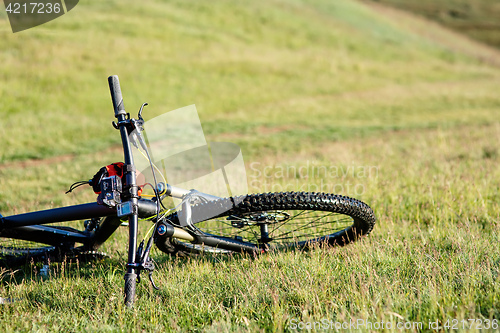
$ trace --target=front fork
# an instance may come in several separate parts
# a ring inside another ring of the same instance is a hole
[[[119,128],[122,138],[124,153],[124,160],[125,184],[122,195],[123,201],[117,205],[117,214],[119,217],[128,215],[129,237],[127,271],[125,275],[125,303],[128,307],[132,307],[134,303],[136,290],[136,285],[140,280],[140,274],[143,269],[149,271],[149,278],[154,288],[158,290],[152,279],[152,272],[154,269],[154,265],[149,257],[149,253],[152,243],[152,238],[149,241],[145,250],[143,242],[137,249],[139,208],[138,202],[139,198],[136,171],[131,148],[130,139],[130,134],[136,135],[139,140],[143,140],[140,136],[141,125],[137,120],[121,117],[115,127]]]
[[[127,271],[124,278],[125,280],[125,303],[128,307],[132,307],[134,302],[137,278],[137,270],[134,266],[136,262],[137,237],[138,233],[138,190],[134,163],[128,136],[128,132],[125,125],[121,126],[119,121],[118,125],[122,136],[122,140],[124,148],[124,155],[125,163],[124,167],[126,171],[126,181],[125,192],[125,196],[129,198],[124,204],[128,205],[130,212],[128,219],[129,229],[128,261],[127,266]]]

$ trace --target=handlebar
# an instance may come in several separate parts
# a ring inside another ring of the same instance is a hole
[[[108,77],[108,80],[111,96],[116,118],[120,115],[126,115],[123,99],[119,82],[118,76],[117,75],[113,75]]]

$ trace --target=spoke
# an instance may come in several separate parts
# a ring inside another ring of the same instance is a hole
[[[343,219],[341,220],[335,220],[322,222],[322,223],[311,227],[319,228],[323,226],[323,225],[332,224],[342,224],[342,223],[351,225],[352,221],[351,219]],[[304,226],[308,227],[311,223],[314,223],[323,218],[322,216],[314,221],[311,221],[311,222],[304,225],[303,223],[288,223],[287,226]]]
[[[205,229],[206,232],[209,231],[212,233],[219,232],[221,232],[225,234],[223,236],[229,237],[234,235],[236,236],[240,236],[244,239],[250,239],[250,237],[244,237],[245,232],[246,233],[253,236],[255,240],[259,239],[257,234],[254,230],[253,225],[245,225],[244,227],[240,228],[235,227],[230,224],[226,222],[222,222],[226,220],[219,220],[219,222],[225,225],[228,225],[228,227],[223,229],[215,227],[216,228],[209,229]],[[230,231],[226,233],[222,230],[227,230]],[[200,227],[203,229],[203,226]]]
[[[296,238],[313,237],[318,238],[330,235],[330,234],[334,233],[334,230],[323,229],[319,230],[318,230],[314,233],[307,234],[303,234],[299,236],[294,236],[296,235],[285,237],[273,237],[273,240],[283,240]],[[335,232],[345,229],[343,227],[339,227]],[[284,234],[282,235],[286,235],[288,234]]]
[[[328,215],[318,217],[316,220],[313,220],[306,224],[300,228],[295,230],[292,230],[287,233],[283,234],[284,235],[285,235],[291,232],[296,232],[300,230],[302,230],[310,225],[314,223],[320,219],[322,219],[324,217],[329,216],[335,213],[329,213],[331,214],[326,214]],[[279,228],[276,228],[272,231],[274,231]],[[291,224],[293,224],[292,222]]]
[[[290,218],[274,228],[272,231],[273,232],[281,227],[282,225],[287,224],[287,225],[294,224],[298,224],[302,222],[303,221],[294,221],[298,219],[295,217],[301,215],[301,214],[306,211],[302,211],[301,213],[296,215],[296,216]],[[333,212],[328,212],[328,214],[323,215],[317,218],[316,221],[330,216],[338,214]],[[335,220],[335,223],[342,222],[343,220],[351,222],[350,221],[352,220],[348,217],[344,217],[346,218]],[[312,217],[308,216],[302,216],[297,220],[308,220]],[[317,213],[317,211],[307,211],[307,213]],[[333,223],[333,221],[329,221],[331,222],[325,222],[328,223]]]
[[[217,225],[214,226],[214,228],[217,228],[218,226],[217,224],[222,224],[227,226],[227,227],[223,229],[227,229],[234,230],[232,229],[241,230],[244,228],[239,228],[232,225],[232,223],[227,223],[227,220],[210,220],[205,222],[214,222],[212,223]],[[247,227],[249,227],[249,225],[244,226]],[[223,228],[219,228],[217,229],[221,229]]]
[[[329,216],[334,214],[335,213],[330,213],[330,214],[323,216],[320,217],[315,220],[313,220],[310,222],[306,224],[300,228],[286,232],[285,233],[280,235],[280,236],[284,236],[289,234],[292,233],[297,232],[304,229],[309,227],[312,224],[316,222],[324,217]],[[329,224],[337,223],[337,221],[332,221],[324,223]]]
[[[322,231],[325,230],[325,231],[329,229],[325,226],[334,224],[338,225],[339,224],[337,220],[333,221],[328,221],[323,223],[323,227]],[[304,229],[308,227],[308,225],[307,225],[302,226],[302,227],[292,231],[290,232],[297,232]],[[316,222],[317,221],[313,221],[309,224]],[[339,227],[339,229],[341,228],[343,227]],[[320,227],[315,227],[318,228]],[[350,226],[350,223],[349,224]]]
[[[294,220],[299,216],[306,212],[306,210],[302,210],[301,212],[297,214],[292,217],[290,217],[287,219],[281,222],[282,223],[273,228],[273,230],[269,232],[271,234],[276,230],[289,221]]]

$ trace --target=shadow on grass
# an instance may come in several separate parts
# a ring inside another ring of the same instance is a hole
[[[8,263],[0,262],[0,286],[19,285],[31,282],[42,282],[49,279],[53,280],[77,278],[82,279],[94,279],[105,278],[111,270],[118,275],[124,275],[126,271],[126,254],[118,252],[111,255],[84,256],[77,258],[65,258],[61,260],[41,260],[25,259]],[[314,244],[306,249],[286,248],[256,254],[244,253],[215,253],[205,252],[179,256],[175,256],[163,253],[158,250],[154,251],[151,255],[156,268],[161,270],[165,267],[180,271],[184,267],[194,263],[225,264],[242,261],[254,261],[261,258],[275,255],[279,253],[290,253],[307,257],[316,250],[332,249],[333,247],[327,244]],[[142,272],[141,277],[146,281],[148,272]]]

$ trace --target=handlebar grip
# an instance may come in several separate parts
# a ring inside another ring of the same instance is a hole
[[[118,117],[120,115],[126,115],[123,99],[120,86],[118,77],[117,75],[113,75],[108,77],[108,81],[112,100],[113,105],[115,113],[115,117]]]

